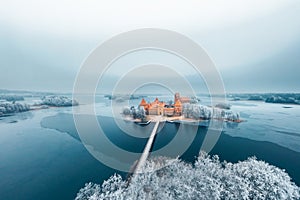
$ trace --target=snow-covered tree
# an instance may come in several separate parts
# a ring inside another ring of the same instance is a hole
[[[0,111],[1,115],[6,114],[14,113],[23,112],[30,110],[30,106],[28,104],[24,103],[12,102],[4,101],[0,101]]]
[[[60,107],[67,106],[77,106],[78,104],[78,102],[77,101],[65,96],[57,96],[53,95],[51,96],[45,96],[41,98],[42,102],[41,101],[41,105],[56,106]]]
[[[146,121],[146,114],[145,110],[143,106],[139,106],[137,111],[136,112],[136,118],[143,120],[141,121]]]
[[[227,109],[223,109],[216,107],[210,107],[202,105],[197,104],[193,104],[185,103],[182,108],[184,117],[188,118],[201,119],[223,119],[231,121],[238,121],[240,116],[239,113]]]
[[[193,199],[289,199],[300,199],[300,188],[293,182],[286,172],[263,161],[259,161],[254,158],[249,158],[248,160],[237,163],[220,162],[218,156],[212,157],[202,151],[194,165],[188,164],[178,159],[174,159],[162,157],[156,157],[147,161],[143,168],[146,173],[134,174],[129,183],[124,180],[118,175],[113,176],[102,184],[102,186],[90,183],[86,184],[79,192],[75,200],[101,199],[182,199],[186,200]]]
[[[131,113],[130,108],[129,107],[125,107],[124,109],[123,107],[123,112],[121,112],[125,115],[130,115]]]

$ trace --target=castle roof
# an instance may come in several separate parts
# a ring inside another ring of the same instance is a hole
[[[148,105],[144,98],[141,100],[140,106],[144,106]]]
[[[174,105],[175,106],[181,106],[181,104],[180,100],[176,100],[176,101]]]

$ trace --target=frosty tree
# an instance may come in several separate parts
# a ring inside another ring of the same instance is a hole
[[[225,162],[220,162],[218,156],[209,157],[208,154],[201,152],[194,166],[181,161],[178,159],[173,159],[162,157],[156,157],[148,160],[143,169],[150,172],[134,175],[129,184],[118,175],[113,176],[102,184],[102,186],[90,183],[80,190],[76,198],[77,200],[100,199],[182,199],[186,200],[191,199],[300,199],[300,190],[298,186],[293,183],[287,173],[282,170],[263,161],[259,161],[254,158],[249,158],[248,160],[234,164]]]

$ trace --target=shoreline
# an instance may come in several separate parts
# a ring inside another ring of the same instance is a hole
[[[0,118],[15,116],[17,114],[21,113],[25,113],[33,111],[33,112],[36,111],[49,109],[54,108],[59,108],[74,107],[72,106],[54,106],[43,105],[39,106],[33,106],[28,110],[20,112],[14,112],[2,114],[2,116],[0,113]]]
[[[164,116],[154,115],[147,115],[146,118],[146,122],[150,121],[153,122],[159,121],[162,122],[171,122],[169,123],[178,122],[197,123],[211,121],[209,120],[214,120],[226,122],[230,122],[239,123],[247,121],[242,119],[238,120],[231,120],[219,118],[201,119],[186,118],[183,116],[168,117]],[[132,117],[124,116],[124,114],[122,119],[126,121],[129,121],[137,123],[142,123],[142,120],[140,119],[133,119]]]

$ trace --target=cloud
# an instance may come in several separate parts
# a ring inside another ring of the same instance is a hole
[[[43,1],[31,0],[27,1],[14,0],[1,2],[0,13],[0,51],[1,71],[6,72],[0,74],[0,87],[13,89],[56,90],[71,91],[76,74],[83,61],[96,46],[105,40],[117,34],[128,30],[145,27],[152,27],[169,29],[177,31],[186,35],[197,42],[208,51],[209,56],[215,61],[216,65],[223,74],[228,74],[227,70],[232,72],[228,79],[224,78],[225,83],[235,81],[232,85],[240,85],[239,75],[234,73],[244,70],[247,64],[254,64],[267,59],[271,60],[280,51],[291,46],[299,40],[300,26],[298,22],[300,5],[298,1],[288,0],[268,0],[264,1],[254,0],[250,1],[230,0],[197,1],[193,0],[188,2],[167,0],[163,2],[156,0],[150,2],[137,0],[121,1],[98,1],[94,0],[80,1]],[[126,65],[142,64],[152,59],[158,60],[162,64],[170,65],[181,73],[190,75],[194,73],[183,62],[164,54],[159,55],[149,51],[148,54],[135,55],[124,59],[119,64]],[[253,67],[250,74],[257,74],[260,67]],[[293,77],[293,70],[288,70],[285,77]],[[115,71],[120,72],[120,67],[117,62]],[[284,59],[295,60],[287,55]],[[290,65],[297,66],[295,62]]]

